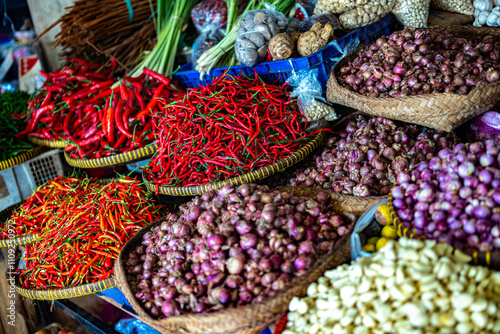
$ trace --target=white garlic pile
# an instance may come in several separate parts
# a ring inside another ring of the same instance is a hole
[[[427,27],[428,16],[429,12],[430,0],[397,0],[392,11],[392,12],[401,23],[406,26],[413,27]]]
[[[361,333],[496,333],[500,333],[500,272],[495,272],[483,267],[469,265],[470,257],[458,251],[453,252],[453,248],[446,244],[433,241],[421,241],[402,238],[397,241],[389,241],[386,246],[369,258],[360,258],[350,265],[344,265],[328,272],[316,282],[310,285],[304,298],[293,298],[289,306],[289,310],[287,328],[283,334]]]

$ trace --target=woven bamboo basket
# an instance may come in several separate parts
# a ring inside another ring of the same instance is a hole
[[[500,270],[500,252],[490,252],[468,251],[463,251],[473,257],[473,263],[491,268],[496,270]],[[407,237],[413,239],[423,240],[426,239],[422,236],[417,236],[414,229],[405,225],[399,218],[393,205],[393,200],[392,195],[388,195],[388,205],[391,216],[395,227],[396,227],[397,233],[400,237]]]
[[[143,235],[161,223],[163,219],[160,219],[140,231],[125,244],[115,264],[115,276],[118,286],[142,321],[163,333],[174,334],[258,334],[268,326],[279,319],[288,309],[288,304],[293,297],[305,295],[307,286],[318,279],[325,271],[350,261],[350,233],[337,243],[333,250],[316,261],[307,274],[292,281],[284,290],[273,297],[266,299],[262,302],[212,313],[198,314],[186,314],[159,320],[153,319],[136,300],[134,294],[127,283],[124,267],[124,255],[130,253],[136,246],[141,244]],[[296,195],[308,195],[318,192],[310,189],[304,190],[292,189]],[[351,232],[356,220],[354,215],[347,213],[345,218],[352,222]]]
[[[73,298],[77,297],[92,294],[104,290],[112,288],[116,286],[116,281],[114,277],[113,277],[93,283],[81,285],[75,287],[60,289],[45,290],[31,289],[26,289],[19,286],[19,283],[16,279],[16,291],[22,296],[29,299],[40,300],[52,300]]]
[[[19,283],[16,279],[16,291],[25,298],[37,300],[52,300],[72,298],[92,294],[104,290],[112,288],[117,286],[116,281],[114,277],[110,277],[110,278],[99,281],[98,282],[80,285],[73,287],[61,289],[50,289],[46,290],[38,289],[26,289],[19,286]],[[102,185],[106,185],[116,179],[112,178],[107,178],[105,179],[99,179],[94,181]],[[30,241],[29,243],[39,240],[38,239]]]
[[[68,164],[73,167],[82,168],[98,168],[107,167],[131,163],[132,162],[148,158],[154,155],[158,148],[157,144],[153,144],[132,151],[100,158],[94,159],[76,159],[70,158],[67,152],[65,152],[65,158]]]
[[[44,148],[39,146],[38,146],[17,156],[11,158],[3,161],[0,161],[0,170],[2,170],[10,168],[23,163],[39,155],[44,152]]]
[[[64,148],[68,145],[65,141],[59,140],[49,140],[36,137],[28,136],[27,139],[31,142],[37,145],[45,147],[54,148]]]
[[[227,185],[237,186],[246,183],[251,183],[268,177],[274,174],[281,172],[295,164],[303,160],[311,153],[320,146],[326,136],[324,132],[320,132],[304,147],[289,156],[270,165],[242,175],[222,181],[203,185],[188,187],[177,187],[159,186],[148,180],[146,173],[143,170],[143,180],[150,192],[173,196],[189,196],[200,195],[210,190],[215,190],[223,187]]]
[[[466,121],[490,109],[500,101],[500,82],[491,83],[487,85],[476,87],[466,95],[461,95],[450,93],[435,93],[423,95],[394,98],[387,97],[383,98],[368,97],[349,90],[339,85],[336,76],[340,68],[356,57],[358,49],[348,54],[335,65],[327,85],[327,99],[332,102],[357,109],[369,114],[413,123],[449,132]],[[495,40],[500,41],[500,30],[495,28],[483,28],[468,26],[436,26],[427,28],[428,30],[439,33],[444,32],[449,32],[451,36],[467,38],[489,35],[493,36]]]

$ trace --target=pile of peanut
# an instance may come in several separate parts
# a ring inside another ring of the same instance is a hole
[[[287,329],[283,334],[364,333],[500,333],[500,272],[495,272],[483,267],[469,265],[470,257],[445,244],[432,241],[421,241],[403,238],[397,241],[389,241],[386,246],[369,258],[359,258],[350,265],[344,265],[328,272],[316,282],[310,285],[304,298],[295,298],[290,302]]]

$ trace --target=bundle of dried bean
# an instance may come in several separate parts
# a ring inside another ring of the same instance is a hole
[[[156,1],[144,0],[136,0],[131,2],[131,8],[127,7],[127,2],[122,0],[76,0],[72,6],[66,8],[67,12],[45,31],[39,37],[55,26],[60,23],[61,32],[58,34],[54,46],[60,45],[64,51],[60,55],[67,58],[81,57],[85,55],[95,61],[106,63],[112,57],[116,59],[121,68],[129,67],[145,50],[151,50],[156,43],[156,32],[152,18],[152,13],[156,8]]]

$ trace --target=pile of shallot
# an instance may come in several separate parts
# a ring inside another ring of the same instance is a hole
[[[337,134],[333,135],[328,139],[324,148],[314,156],[315,160],[315,165],[299,169],[289,180],[291,186],[321,187],[326,190],[344,194],[364,197],[371,196],[387,195],[396,179],[397,172],[408,170],[418,163],[436,155],[439,150],[454,147],[454,135],[429,129],[425,131],[422,127],[379,117],[371,117],[357,114],[354,119],[348,122],[345,128]]]
[[[442,35],[423,29],[407,28],[401,31],[394,33],[388,37],[381,37],[369,46],[360,50],[357,57],[346,66],[341,68],[338,77],[339,84],[357,93],[373,97],[399,97],[432,93],[453,93],[464,95],[471,91],[474,87],[498,81],[500,77],[500,43],[495,41],[492,36],[486,36],[472,41],[461,38],[455,38],[446,34]]]
[[[500,148],[492,141],[458,144],[451,150],[445,149],[439,151],[438,156],[420,164],[410,173],[400,172],[397,177],[397,185],[392,189],[393,205],[396,209],[397,214],[405,226],[414,229],[417,235],[430,239],[446,242],[458,249],[486,252],[494,250],[500,252]]]
[[[150,315],[156,318],[163,318],[184,313],[211,312],[261,301],[265,298],[275,295],[296,277],[303,275],[320,256],[330,251],[338,240],[349,232],[349,228],[340,215],[327,211],[328,194],[320,192],[315,198],[295,196],[286,192],[272,191],[266,186],[246,184],[236,188],[227,186],[215,192],[210,191],[182,206],[181,215],[169,214],[159,226],[144,234],[142,244],[127,256],[125,265],[128,281],[135,296]]]

